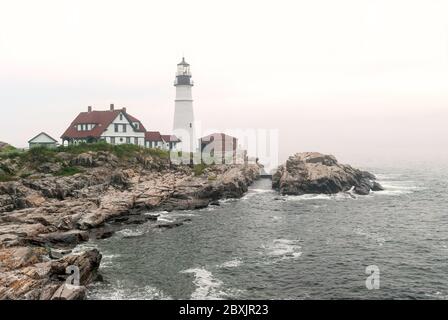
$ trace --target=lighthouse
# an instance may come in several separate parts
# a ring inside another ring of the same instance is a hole
[[[194,118],[192,92],[193,82],[191,78],[190,66],[183,57],[182,60],[177,66],[177,70],[174,85],[176,88],[175,107],[173,129],[173,134],[177,136],[181,141],[182,151],[187,152],[193,152],[196,150],[196,146],[194,124]]]

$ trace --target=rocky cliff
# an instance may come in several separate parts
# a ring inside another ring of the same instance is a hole
[[[375,176],[368,172],[359,170],[347,165],[340,164],[334,156],[321,154],[315,152],[297,153],[288,159],[285,164],[280,166],[274,174],[272,185],[274,189],[279,190],[281,194],[288,195],[299,195],[311,193],[315,193],[334,194],[340,192],[348,191],[352,189],[355,194],[366,195],[372,191],[378,191],[383,190],[382,186],[375,181]]]
[[[218,199],[242,196],[258,175],[260,168],[256,165],[219,165],[202,168],[199,172],[188,166],[171,166],[168,159],[139,153],[122,159],[109,152],[100,151],[75,154],[60,152],[53,154],[50,162],[24,162],[23,157],[0,159],[0,168],[11,177],[10,181],[0,182],[0,299],[82,299],[85,295],[85,285],[94,280],[102,256],[96,249],[76,254],[70,251],[75,245],[92,237],[108,237],[114,230],[112,225],[122,223],[142,223],[148,221],[158,228],[173,227],[157,222],[157,215],[140,214],[155,210],[192,209],[205,207]],[[71,265],[79,266],[80,273],[80,286],[71,286],[64,283],[67,276],[66,269]]]

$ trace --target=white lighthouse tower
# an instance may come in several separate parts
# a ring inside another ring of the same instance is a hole
[[[181,140],[182,151],[187,152],[194,152],[196,148],[193,105],[192,90],[193,82],[191,78],[190,66],[183,57],[182,60],[177,66],[177,71],[174,86],[176,87],[175,110],[174,116],[173,133],[175,135]]]

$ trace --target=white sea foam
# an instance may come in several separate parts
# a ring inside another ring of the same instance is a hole
[[[95,244],[91,242],[87,242],[79,244],[71,251],[71,253],[76,254],[80,254],[88,250],[97,249],[98,249],[98,246]]]
[[[174,222],[175,220],[172,214],[171,214],[167,212],[163,213],[160,213],[159,217],[157,219],[158,222]]]
[[[428,297],[431,299],[436,300],[448,300],[448,295],[438,291],[434,293],[428,293],[424,295]]]
[[[273,258],[277,260],[293,259],[297,259],[302,255],[301,248],[299,244],[299,240],[280,239],[276,239],[271,243],[267,245],[263,246],[264,251],[266,255]]]
[[[270,189],[249,189],[249,193],[273,193],[274,191]]]
[[[321,200],[339,200],[352,199],[355,197],[351,194],[342,192],[340,193],[330,195],[326,194],[314,194],[294,195],[290,195],[284,196],[284,199],[288,201],[300,201]]]
[[[387,180],[395,180],[403,176],[402,175],[402,174],[395,173],[389,174],[384,174],[379,173],[381,174],[375,174],[377,180],[382,180],[380,181]]]
[[[114,285],[110,285],[106,288],[102,287],[105,285],[101,284],[91,286],[89,289],[88,299],[97,300],[171,300],[172,298],[166,295],[160,290],[156,288],[151,286],[137,287],[133,287],[125,285],[118,281]]]
[[[121,256],[118,254],[102,254],[101,264],[100,265],[100,269],[109,268],[114,265],[113,264],[115,259],[116,258]]]
[[[257,195],[262,194],[272,194],[277,192],[271,189],[249,189],[249,191],[240,199],[243,200],[247,200]]]
[[[124,238],[138,237],[143,235],[145,234],[145,230],[143,230],[139,228],[140,229],[123,229],[115,233],[118,235]]]
[[[235,202],[239,200],[235,198],[229,198],[227,199],[220,199],[218,202],[221,204],[225,204]]]
[[[234,268],[238,267],[242,264],[242,260],[241,260],[238,258],[228,261],[225,262],[217,266],[219,268]]]
[[[389,180],[385,182],[381,181],[377,181],[383,186],[384,190],[382,191],[376,191],[372,192],[373,195],[394,196],[409,194],[411,194],[417,191],[426,189],[424,187],[416,185],[414,181],[403,181]]]
[[[192,268],[180,272],[182,273],[193,274],[195,278],[193,281],[197,289],[191,294],[191,299],[196,300],[219,300],[223,299],[227,297],[227,293],[221,290],[223,283],[221,280],[215,278],[212,273],[204,268]]]

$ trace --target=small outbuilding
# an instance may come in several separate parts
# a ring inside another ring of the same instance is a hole
[[[28,141],[29,145],[30,148],[37,147],[42,147],[55,148],[57,145],[57,140],[53,138],[45,132],[42,132],[30,140]]]
[[[237,138],[227,135],[223,133],[213,133],[200,139],[199,142],[201,152],[201,156],[203,160],[207,163],[222,163],[229,164],[236,163],[237,159],[237,145],[238,141]]]

